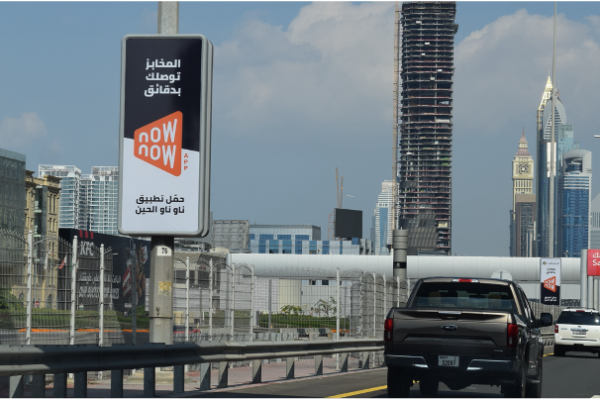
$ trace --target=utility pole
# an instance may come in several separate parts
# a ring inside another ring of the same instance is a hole
[[[174,236],[151,236],[151,243],[150,299],[149,303],[150,331],[150,343],[172,344],[173,308],[173,293],[172,288],[174,264]],[[160,1],[158,5],[158,34],[172,35],[178,33],[178,23],[179,5],[178,1],[170,2]]]
[[[408,237],[408,230],[398,230],[396,229],[392,231],[392,243],[393,265],[393,275],[398,281],[399,290],[398,290],[400,297],[407,298],[409,288],[407,287],[406,292],[400,289],[401,282],[407,283],[407,259]]]
[[[555,123],[556,97],[555,63],[556,43],[556,21],[557,5],[555,0],[554,7],[553,45],[552,68],[552,84],[553,82],[552,95],[551,124],[551,158],[550,168],[549,203],[549,257],[554,257],[555,255],[554,251],[555,247],[554,238],[555,215],[554,211],[555,173],[556,158],[555,151]]]

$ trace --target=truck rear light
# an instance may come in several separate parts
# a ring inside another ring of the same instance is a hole
[[[458,279],[453,279],[452,282],[469,283],[479,283],[479,280],[475,279],[467,279],[462,278]]]
[[[558,333],[559,330],[558,325],[555,325],[554,333]]]
[[[518,326],[517,324],[508,324],[507,327],[507,347],[517,347],[518,341],[518,335],[519,331]]]
[[[384,323],[384,342],[392,342],[393,336],[393,319],[389,318],[387,318]]]

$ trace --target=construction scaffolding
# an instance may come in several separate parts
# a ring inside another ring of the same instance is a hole
[[[451,211],[452,109],[454,36],[459,28],[454,22],[456,10],[456,2],[411,2],[402,4],[402,13],[396,12],[395,57],[394,104],[395,135],[394,146],[394,166],[397,170],[397,197],[395,214],[398,219],[398,227],[402,229],[416,229],[410,235],[408,254],[451,254]],[[401,99],[397,100],[399,85],[402,89]],[[401,65],[398,65],[398,58],[401,54]],[[398,47],[401,39],[401,53]],[[399,139],[397,132],[399,126],[400,132]]]

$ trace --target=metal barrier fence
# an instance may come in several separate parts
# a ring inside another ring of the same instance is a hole
[[[348,271],[332,275],[316,269],[291,269],[285,278],[280,277],[280,271],[262,272],[260,276],[255,276],[253,265],[230,265],[191,253],[192,257],[175,257],[173,318],[174,324],[174,342],[229,341],[249,341],[270,339],[285,340],[303,339],[314,340],[341,338],[373,338],[381,336],[384,317],[388,309],[405,301],[399,291],[407,285],[395,279],[363,271]],[[0,344],[99,344],[105,346],[125,342],[125,336],[133,338],[127,342],[147,342],[148,317],[144,314],[143,286],[148,283],[140,264],[128,266],[134,282],[129,312],[115,311],[112,300],[122,284],[125,293],[125,277],[113,276],[113,252],[132,252],[131,248],[102,250],[91,245],[78,245],[76,237],[71,243],[57,237],[24,237],[13,232],[0,230]]]
[[[286,379],[293,379],[295,359],[299,357],[314,357],[314,375],[323,375],[323,356],[337,354],[340,361],[339,372],[348,371],[348,353],[364,353],[362,368],[382,366],[377,364],[370,365],[368,354],[383,351],[383,339],[352,339],[337,341],[298,341],[283,343],[265,342],[259,343],[213,342],[200,345],[191,343],[168,345],[156,344],[103,347],[86,345],[70,346],[0,346],[0,377],[10,376],[9,397],[24,397],[24,375],[33,375],[32,397],[45,397],[45,374],[54,374],[54,397],[67,397],[67,373],[74,373],[74,397],[87,398],[87,375],[89,371],[111,370],[111,397],[123,397],[123,368],[144,368],[144,397],[155,397],[155,367],[164,366],[173,366],[173,388],[176,395],[184,392],[185,364],[201,363],[200,390],[211,389],[210,363],[219,363],[218,387],[228,387],[228,370],[230,362],[253,361],[252,376],[252,383],[261,383],[261,364],[266,357],[276,357],[286,360]],[[19,359],[19,365],[14,365],[15,357]]]
[[[101,249],[91,246],[77,250],[77,239],[71,244],[58,237],[35,237],[31,234],[26,238],[13,232],[0,231],[0,344],[22,345],[27,344],[91,344],[110,345],[114,343],[123,343],[123,338],[116,314],[112,307],[110,286],[103,283],[111,282],[112,258],[110,249],[101,254]],[[99,286],[103,288],[104,297],[101,303]]]

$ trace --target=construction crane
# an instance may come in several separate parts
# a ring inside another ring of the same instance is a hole
[[[342,208],[343,198],[343,175],[341,178],[341,190],[340,187],[340,181],[338,178],[338,169],[336,166],[336,186],[337,204],[337,208],[341,209]]]
[[[341,178],[341,189],[340,186],[340,181],[338,173],[338,169],[336,166],[336,193],[337,199],[336,208],[341,209],[343,201],[343,175]],[[328,236],[329,240],[335,240],[335,209],[329,214],[328,225]]]

